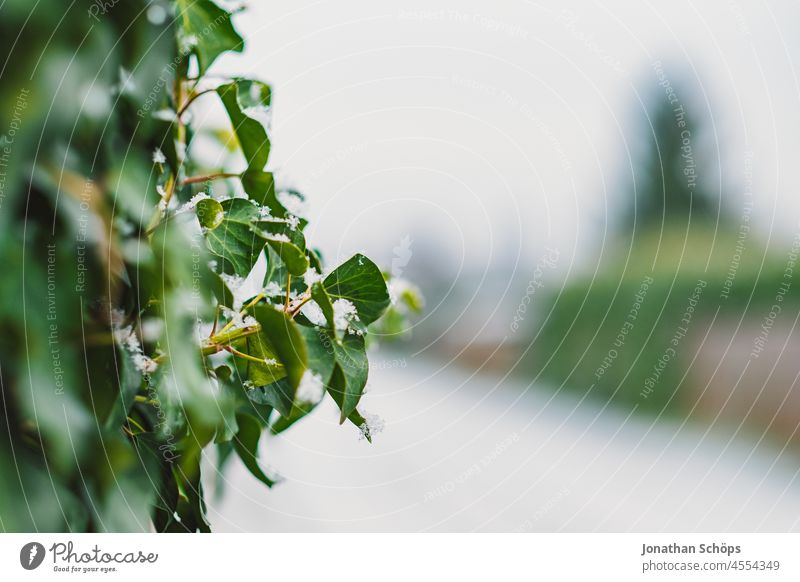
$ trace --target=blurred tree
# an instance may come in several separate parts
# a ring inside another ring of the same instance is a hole
[[[741,310],[772,302],[783,275],[783,258],[769,255],[763,243],[750,233],[750,225],[739,225],[723,209],[723,192],[708,185],[714,161],[710,152],[700,147],[704,129],[693,112],[696,101],[685,85],[674,85],[658,71],[658,85],[644,111],[646,122],[638,125],[640,152],[632,169],[631,186],[620,210],[614,233],[604,246],[596,276],[575,278],[541,312],[549,314],[538,333],[533,347],[535,376],[558,388],[564,387],[627,407],[657,412],[685,410],[691,405],[687,371],[691,358],[692,341],[683,338],[702,331],[708,320],[716,315],[741,317]],[[785,302],[800,300],[800,293],[787,294]]]
[[[686,90],[687,84],[666,92],[660,86],[646,105],[644,113],[646,120],[645,128],[646,144],[635,168],[632,186],[632,194],[628,199],[629,207],[623,211],[622,231],[648,229],[663,223],[686,224],[690,222],[708,224],[716,220],[720,209],[721,193],[708,187],[706,178],[711,165],[697,146],[704,130],[693,112],[691,94]]]

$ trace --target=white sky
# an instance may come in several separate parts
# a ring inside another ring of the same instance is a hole
[[[249,44],[245,55],[226,57],[222,68],[263,78],[274,86],[272,167],[311,198],[313,236],[331,261],[363,249],[386,263],[400,240],[410,234],[419,252],[435,243],[450,264],[482,269],[491,264],[533,264],[546,244],[559,248],[563,257],[588,258],[602,236],[606,213],[616,214],[631,150],[636,150],[637,91],[644,98],[658,89],[651,62],[663,60],[667,74],[692,75],[701,95],[698,113],[712,121],[710,147],[721,149],[723,186],[734,194],[741,189],[746,145],[753,149],[755,215],[764,235],[795,232],[800,214],[800,86],[794,66],[798,53],[799,4],[788,2],[550,2],[446,0],[394,3],[371,1],[251,0],[249,11],[237,17],[237,25]]]

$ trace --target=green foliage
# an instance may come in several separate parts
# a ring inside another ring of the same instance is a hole
[[[208,452],[214,447],[220,469],[235,453],[254,476],[270,488],[276,482],[260,464],[257,447],[264,433],[280,433],[312,411],[327,392],[339,406],[342,422],[347,419],[371,436],[358,407],[369,372],[365,344],[368,329],[390,306],[386,280],[372,261],[358,254],[324,276],[321,258],[304,240],[306,223],[285,203],[302,195],[278,188],[268,168],[271,87],[255,79],[205,77],[221,54],[244,49],[228,12],[210,0],[175,0],[173,16],[160,23],[144,17],[150,3],[140,0],[106,6],[103,13],[49,0],[33,3],[11,0],[0,7],[0,36],[6,50],[21,29],[25,51],[5,70],[0,90],[4,130],[13,122],[19,129],[2,150],[13,163],[5,171],[0,210],[0,256],[5,272],[0,281],[0,387],[0,472],[10,478],[0,480],[0,528],[15,531],[208,531],[202,474]],[[203,167],[192,155],[192,139],[201,129],[190,124],[191,105],[199,99],[220,99],[246,164],[245,171]],[[215,197],[209,186],[238,179],[247,197]],[[267,272],[259,287],[247,292],[243,283],[261,257]]]

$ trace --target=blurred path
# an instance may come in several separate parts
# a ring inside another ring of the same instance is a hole
[[[652,417],[638,418],[542,390],[535,392],[516,380],[504,380],[414,361],[405,368],[373,370],[364,408],[383,416],[387,428],[369,445],[353,426],[337,426],[338,412],[328,405],[278,438],[267,438],[262,444],[262,461],[282,474],[287,481],[269,492],[238,464],[227,472],[228,490],[222,503],[211,501],[209,511],[216,531],[631,531],[780,531],[797,530],[800,517],[800,461],[790,453],[765,445],[755,448],[756,437],[731,440],[727,436],[671,420],[652,425]]]

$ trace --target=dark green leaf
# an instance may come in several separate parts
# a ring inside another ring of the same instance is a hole
[[[328,275],[324,281],[325,288],[334,301],[339,298],[347,299],[355,305],[361,323],[368,325],[380,317],[390,302],[386,284],[382,274],[376,265],[366,257],[360,254],[356,254]]]
[[[298,327],[299,331],[305,341],[308,357],[307,365],[309,370],[318,375],[322,378],[323,384],[327,385],[335,365],[335,361],[334,340],[322,329],[310,327]]]
[[[301,402],[293,405],[289,414],[279,416],[270,424],[270,429],[273,434],[278,434],[286,430],[298,421],[307,415],[316,408],[317,403],[307,402]]]
[[[234,303],[234,298],[233,294],[223,279],[218,274],[214,273],[215,277],[213,284],[213,290],[218,303],[223,306],[232,307]]]
[[[286,266],[287,270],[294,276],[301,276],[307,271],[309,264],[304,252],[298,247],[290,242],[277,239],[267,233],[265,237],[266,242],[280,258]]]
[[[319,376],[326,387],[329,383],[335,364],[335,360],[332,339],[326,332],[318,328],[300,327],[299,331],[305,340],[308,353],[308,371]],[[294,402],[289,411],[280,411],[281,415],[274,420],[270,426],[271,431],[276,434],[285,430],[312,411],[319,403],[311,402]]]
[[[262,426],[258,419],[247,414],[236,414],[237,423],[239,427],[239,431],[233,441],[234,447],[238,455],[251,474],[269,487],[275,485],[276,481],[267,476],[257,463],[258,445],[262,430]]]
[[[292,408],[295,391],[286,377],[266,386],[254,388],[248,392],[249,398],[254,402],[271,406],[283,416],[290,416]]]
[[[218,56],[224,52],[229,51],[241,52],[243,48],[243,39],[232,26],[230,13],[222,9],[210,0],[178,0],[177,4],[180,28],[179,35],[179,46],[184,43],[184,48],[194,53],[197,57],[200,70],[200,74],[204,74]]]
[[[221,266],[222,271],[229,274],[234,274],[244,277],[248,275],[264,246],[264,239],[252,230],[252,221],[258,216],[258,208],[246,199],[234,198],[221,203],[226,216],[217,228],[206,233],[206,240],[209,250],[222,259]]]
[[[317,282],[312,285],[311,292],[312,299],[318,304],[326,320],[328,329],[335,335],[334,316],[334,312],[331,300],[325,288],[321,283]]]
[[[369,368],[363,336],[346,334],[340,342],[332,342],[337,365],[327,391],[333,396],[340,408],[341,412],[340,422],[342,422],[356,410],[368,378]]]
[[[261,172],[267,164],[270,150],[270,143],[266,129],[260,121],[248,115],[243,109],[241,101],[241,82],[237,81],[219,86],[217,90],[229,117],[248,165],[248,172]]]
[[[266,172],[251,169],[243,173],[241,177],[243,188],[250,198],[259,204],[268,208],[273,216],[280,218],[286,217],[287,213],[276,197],[274,177],[271,172]]]
[[[342,407],[344,395],[346,388],[346,379],[341,367],[337,364],[334,368],[334,370],[327,388],[329,393],[340,407]],[[351,412],[346,418],[360,429],[365,422],[365,420],[356,409]],[[366,438],[371,442],[371,435],[365,434]],[[343,422],[343,417],[340,417],[340,422]]]

